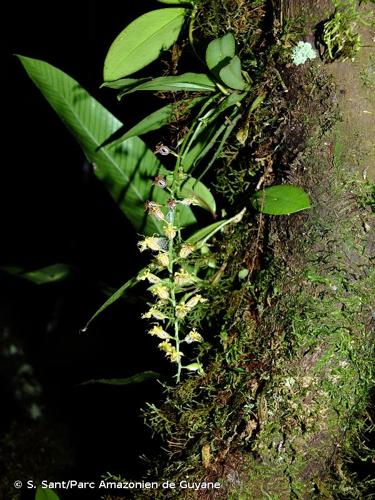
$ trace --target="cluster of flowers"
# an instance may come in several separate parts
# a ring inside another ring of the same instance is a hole
[[[178,365],[177,378],[179,382],[181,369],[202,372],[202,368],[199,362],[183,366],[181,362],[184,355],[180,348],[182,343],[190,344],[202,342],[203,338],[196,328],[188,328],[188,314],[199,304],[207,301],[199,292],[199,278],[187,270],[186,260],[195,250],[194,245],[181,240],[176,207],[180,204],[186,206],[195,204],[196,200],[192,198],[177,199],[169,189],[165,178],[159,176],[154,179],[154,184],[162,189],[166,189],[171,192],[172,196],[164,206],[152,201],[146,201],[145,208],[148,215],[154,217],[163,224],[163,235],[157,235],[146,237],[139,242],[138,246],[141,252],[150,251],[154,254],[151,264],[138,275],[138,280],[147,281],[150,285],[148,289],[156,300],[142,318],[152,321],[152,327],[148,330],[149,334],[161,340],[158,346],[170,361]]]

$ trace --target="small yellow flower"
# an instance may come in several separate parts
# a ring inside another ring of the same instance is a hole
[[[151,293],[156,296],[160,299],[164,301],[169,299],[170,295],[169,294],[169,290],[167,286],[161,284],[157,284],[150,289]]]
[[[174,280],[177,285],[182,287],[191,284],[195,281],[194,276],[190,274],[182,268],[181,270],[175,273],[174,276]]]
[[[186,243],[182,245],[179,252],[179,257],[183,259],[187,257],[194,251],[194,247],[192,244]]]
[[[156,308],[151,307],[146,313],[142,314],[142,318],[145,319],[149,319],[153,318],[159,320],[163,320],[167,318],[167,316]]]
[[[167,223],[165,227],[164,228],[164,233],[168,240],[173,240],[176,236],[176,228],[171,223]]]
[[[189,197],[191,198],[186,198],[178,202],[186,206],[195,205],[199,205],[197,198],[193,197]]]
[[[162,238],[153,236],[151,237],[147,237],[143,240],[138,243],[138,246],[141,252],[146,251],[144,250],[149,249],[153,251],[162,251],[166,249],[167,247],[165,238]]]
[[[203,338],[196,329],[194,329],[189,332],[189,334],[183,340],[189,344],[195,342],[202,342],[203,340]]]
[[[159,252],[156,256],[156,260],[157,264],[161,267],[168,267],[169,265],[169,258],[166,252]]]
[[[161,205],[157,204],[156,202],[150,201],[146,201],[145,206],[145,208],[149,215],[152,215],[159,220],[163,220],[166,218],[161,210]]]
[[[148,283],[154,284],[158,283],[162,280],[160,278],[146,269],[145,271],[140,273],[137,277],[138,280],[141,281],[147,280],[150,282]]]
[[[181,357],[183,356],[183,353],[179,352],[175,349],[174,349],[169,356],[171,362],[175,362],[177,363],[181,361]]]
[[[170,337],[170,335],[159,325],[154,325],[153,328],[148,331],[149,334],[153,336],[156,336],[161,339],[169,339]]]
[[[181,303],[176,306],[176,317],[179,319],[184,319],[187,314],[188,314],[189,310],[186,306],[186,304],[185,303]]]
[[[204,298],[199,294],[198,294],[190,298],[186,304],[186,306],[188,309],[192,309],[193,308],[199,303],[203,303],[207,301],[208,300]]]
[[[165,352],[166,356],[170,359],[171,362],[178,362],[182,359],[180,358],[184,355],[181,352],[177,351],[175,347],[167,340],[165,341],[160,343],[158,346],[161,350]]]

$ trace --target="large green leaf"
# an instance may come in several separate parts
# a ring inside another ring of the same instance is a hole
[[[215,91],[216,87],[214,83],[206,74],[192,73],[186,73],[176,76],[159,77],[146,81],[140,78],[140,84],[136,85],[126,86],[124,91],[119,94],[119,99],[124,95],[137,91],[152,91],[173,92],[182,91],[205,92],[210,92]]]
[[[186,10],[182,8],[164,8],[151,11],[139,17],[129,24],[118,36],[114,41],[111,46],[106,57],[104,65],[104,81],[116,80],[124,76],[130,75],[143,68],[160,56],[161,52],[168,49],[177,39],[183,25],[185,16]]]
[[[144,371],[146,372],[141,372],[129,377],[120,379],[95,379],[86,381],[80,384],[81,386],[86,385],[96,384],[109,385],[116,385],[121,386],[140,383],[155,379],[160,377],[159,373],[151,371]]]
[[[218,75],[219,69],[227,62],[234,57],[235,53],[235,40],[233,34],[229,33],[222,37],[214,40],[209,43],[206,52],[206,62],[209,69],[216,75]]]
[[[310,208],[311,206],[310,200],[308,195],[302,188],[292,185],[285,184],[270,187],[259,191],[253,195],[251,200],[254,207],[259,211],[266,214],[277,215],[286,215]]]
[[[241,62],[238,56],[234,56],[227,65],[222,68],[219,73],[220,78],[224,84],[233,89],[242,90],[246,87],[246,83],[242,76],[241,69]]]
[[[152,182],[154,176],[166,174],[166,170],[156,157],[139,137],[132,137],[114,148],[100,147],[103,143],[121,127],[121,123],[73,79],[60,70],[45,62],[22,56],[18,56],[30,77],[79,142],[89,161],[93,163],[95,175],[103,182],[124,213],[138,231],[147,234],[160,233],[163,225],[153,217],[145,215],[144,206],[145,201],[150,200],[165,204],[168,198],[168,193],[155,187]],[[191,210],[187,207],[181,207],[180,221],[183,226],[193,224],[196,220]]]
[[[57,494],[51,489],[47,488],[43,488],[40,486],[38,486],[36,492],[35,496],[35,500],[59,500],[59,498]]]

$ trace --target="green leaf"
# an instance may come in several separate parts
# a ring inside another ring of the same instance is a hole
[[[194,198],[197,202],[196,204],[202,208],[208,211],[214,216],[216,212],[216,203],[214,198],[211,192],[203,183],[192,177],[188,177],[182,184],[180,193],[182,198]],[[167,175],[167,180],[168,184],[172,184],[173,174]]]
[[[292,185],[285,184],[270,187],[259,191],[252,196],[251,200],[254,208],[263,213],[274,215],[285,215],[297,212],[311,207],[309,196],[302,188]]]
[[[103,82],[100,87],[102,87],[100,88],[106,87],[117,90],[121,89],[130,88],[140,85],[140,84],[145,82],[151,80],[151,77],[146,77],[144,78],[121,78],[117,80],[108,82]]]
[[[246,87],[246,83],[242,76],[241,69],[241,62],[238,56],[234,56],[229,63],[220,70],[219,73],[220,78],[224,84],[233,89],[242,90]]]
[[[234,93],[223,99],[223,101],[218,105],[207,112],[207,117],[202,117],[199,121],[194,137],[186,151],[183,154],[181,163],[185,171],[189,171],[197,166],[198,164],[215,145],[219,138],[230,125],[226,123],[225,119],[220,117],[221,114],[229,108],[234,106],[242,100],[246,95],[246,93],[239,94]],[[237,111],[230,116],[231,120],[239,112]]]
[[[120,386],[134,384],[145,382],[153,379],[160,378],[160,374],[152,371],[145,371],[126,378],[120,379],[105,379],[89,380],[79,384],[80,386],[87,385],[95,384],[116,385]]]
[[[198,98],[194,99],[188,99],[179,101],[165,106],[150,114],[128,130],[113,142],[109,140],[105,142],[113,147],[131,137],[138,136],[145,134],[158,129],[172,122],[177,120],[177,117],[181,117],[190,109],[205,98]]]
[[[235,224],[241,221],[246,210],[245,208],[232,218],[219,221],[199,230],[187,239],[186,242],[199,247],[203,246],[209,239],[226,226],[230,224]]]
[[[36,284],[42,284],[55,282],[65,280],[71,273],[72,269],[70,266],[63,264],[57,264],[49,266],[37,270],[26,272],[21,274],[21,278],[22,277]]]
[[[35,500],[59,500],[59,498],[57,494],[52,490],[48,488],[43,488],[40,486],[38,486],[36,491]]]
[[[139,17],[129,24],[117,37],[112,44],[105,59],[104,68],[104,81],[111,81],[132,74],[146,66],[158,58],[163,51],[168,49],[177,39],[183,25],[186,12],[186,9],[180,8],[164,8],[151,11]]]
[[[144,203],[148,200],[153,200],[158,203],[165,204],[168,198],[168,194],[162,190],[154,187],[152,181],[155,176],[167,174],[166,170],[155,155],[151,152],[140,138],[132,137],[114,148],[100,147],[103,143],[121,127],[121,123],[73,79],[60,70],[45,62],[19,55],[20,60],[30,77],[78,141],[88,159],[94,166],[94,173],[103,183],[126,216],[138,231],[147,234],[162,233],[162,223],[151,216],[145,216]],[[181,207],[180,219],[182,226],[194,224],[196,220],[191,210],[187,207]]]
[[[206,54],[206,62],[209,69],[216,75],[218,75],[219,71],[224,64],[234,57],[235,53],[235,40],[233,34],[229,33],[222,37],[214,40],[209,43],[207,47]]]
[[[137,278],[133,277],[122,285],[117,291],[110,296],[94,314],[89,320],[85,326],[85,327],[81,329],[81,333],[86,332],[89,326],[94,319],[98,316],[107,308],[123,296],[127,290],[135,286],[138,282]]]
[[[214,83],[206,74],[192,73],[185,73],[184,75],[160,77],[144,82],[143,80],[139,85],[127,89],[119,94],[119,98],[120,98],[127,94],[137,91],[160,91],[167,92],[188,91],[211,92],[216,90],[216,87]]]
[[[39,285],[43,284],[56,282],[64,280],[70,276],[72,271],[71,266],[64,264],[55,264],[50,266],[27,272],[20,268],[5,267],[1,269],[8,273],[13,274]]]

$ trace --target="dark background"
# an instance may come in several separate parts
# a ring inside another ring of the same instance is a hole
[[[107,286],[117,288],[131,276],[140,264],[136,247],[137,235],[101,185],[97,182],[73,138],[25,73],[14,53],[45,60],[61,69],[77,80],[123,121],[144,115],[152,97],[132,98],[119,105],[113,91],[99,89],[105,55],[112,41],[128,22],[147,10],[164,6],[154,1],[68,1],[54,4],[43,2],[11,2],[3,16],[1,35],[3,77],[1,81],[2,111],[2,141],[0,197],[1,231],[0,266],[20,266],[29,270],[61,262],[74,266],[73,276],[66,282],[37,286],[1,271],[0,278],[0,341],[4,351],[4,331],[22,353],[10,361],[2,358],[0,372],[1,395],[0,440],[15,426],[34,435],[33,454],[38,448],[38,439],[33,430],[35,425],[51,434],[51,452],[65,456],[51,473],[60,476],[46,478],[51,480],[71,478],[93,480],[106,470],[133,478],[142,473],[144,466],[138,456],[159,445],[150,438],[140,416],[140,407],[160,396],[160,385],[155,382],[131,387],[79,386],[86,379],[124,377],[143,370],[167,370],[155,346],[144,333],[144,325],[137,319],[145,306],[141,299],[119,302],[104,313],[85,334],[78,333],[93,312],[106,298],[102,290]],[[42,385],[43,420],[38,425],[29,419],[23,403],[15,399],[13,388],[15,375],[22,362],[32,365],[35,377]],[[26,474],[25,456],[11,457]],[[24,455],[32,452],[24,441]],[[61,449],[54,450],[55,439]],[[29,476],[9,478],[27,480]]]

